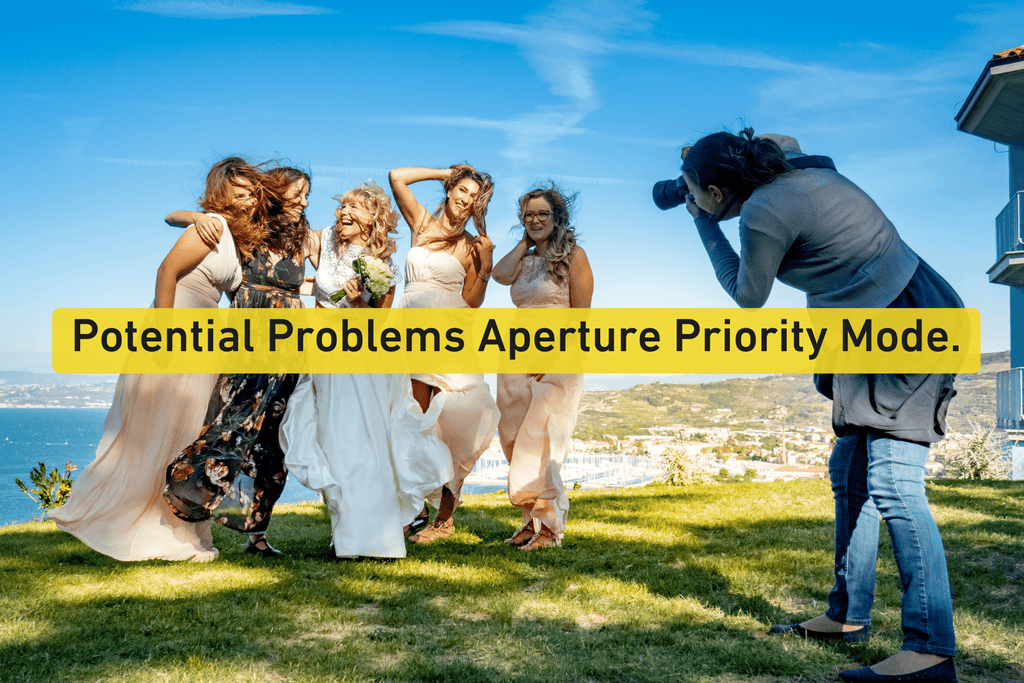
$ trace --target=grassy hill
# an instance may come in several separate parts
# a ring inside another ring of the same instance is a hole
[[[676,488],[659,485],[636,489],[571,492],[572,509],[564,547],[523,554],[501,542],[517,528],[518,518],[502,493],[467,497],[454,537],[426,547],[410,547],[410,557],[390,564],[335,561],[326,556],[330,522],[322,505],[284,506],[276,512],[270,539],[288,556],[268,562],[240,552],[241,536],[220,528],[214,530],[222,555],[211,564],[151,562],[119,563],[94,552],[46,522],[0,527],[0,680],[7,682],[70,681],[202,682],[447,681],[454,683],[638,682],[643,683],[832,683],[838,671],[877,662],[900,648],[899,581],[885,533],[882,541],[871,642],[851,646],[766,636],[770,624],[799,621],[823,612],[833,577],[831,494],[825,481]],[[945,541],[952,581],[961,683],[1006,683],[1024,681],[1024,486],[1019,482],[972,482],[946,480],[929,483],[933,508]]]
[[[690,427],[730,426],[734,429],[765,428],[765,420],[776,426],[784,416],[788,425],[819,427],[829,431],[831,424],[831,403],[816,392],[808,375],[776,375],[762,378],[739,378],[703,384],[646,384],[619,391],[588,392],[583,395],[576,435],[582,438],[597,438],[604,434],[620,435],[646,433],[647,427],[678,425]],[[993,425],[995,420],[995,373],[1009,368],[1009,351],[982,355],[982,364],[979,373],[958,376],[956,384],[958,395],[951,404],[948,420],[951,431],[971,432],[970,424]]]

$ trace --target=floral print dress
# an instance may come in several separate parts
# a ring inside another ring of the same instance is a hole
[[[299,376],[295,374],[231,374],[220,376],[210,400],[205,424],[197,440],[185,449],[167,469],[167,486],[164,496],[176,516],[189,521],[208,520],[215,509],[217,521],[245,534],[266,532],[274,505],[284,488],[287,475],[278,436],[287,403]],[[303,308],[298,292],[304,276],[302,257],[279,258],[267,251],[256,252],[243,266],[243,281],[232,302],[234,308]]]

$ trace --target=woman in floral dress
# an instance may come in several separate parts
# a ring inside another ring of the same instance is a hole
[[[274,506],[285,486],[287,474],[278,436],[288,401],[299,376],[295,374],[222,374],[209,404],[206,424],[197,440],[168,467],[165,497],[176,516],[191,521],[208,520],[214,512],[216,522],[250,535],[245,551],[269,558],[279,554],[264,538]],[[271,196],[278,198],[265,248],[256,251],[243,265],[243,280],[231,305],[236,308],[302,308],[298,290],[304,280],[304,261],[308,256],[316,267],[320,249],[304,215],[310,185],[309,176],[298,169],[283,167],[267,171],[265,181]],[[232,505],[226,510],[217,509],[224,501]]]

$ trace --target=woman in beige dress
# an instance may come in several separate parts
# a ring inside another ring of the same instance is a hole
[[[75,481],[67,504],[49,512],[49,519],[93,549],[123,562],[153,559],[209,561],[216,557],[208,522],[197,523],[182,521],[173,515],[162,497],[166,467],[201,429],[217,374],[167,375],[120,375],[94,460]],[[215,246],[204,243],[193,224],[182,234],[157,271],[155,308],[216,308],[221,294],[238,288],[242,277],[238,253],[248,254],[256,246],[260,232],[255,227],[254,211],[259,208],[256,198],[261,181],[257,170],[236,156],[214,164],[207,178],[206,191],[199,205],[230,229],[222,231]]]
[[[406,287],[398,308],[478,308],[482,303],[491,273],[493,245],[486,235],[485,215],[494,186],[489,176],[465,164],[444,169],[422,168],[402,168],[391,170],[389,179],[399,209],[412,231],[412,240],[406,263]],[[424,413],[440,410],[438,421],[442,440],[451,452],[454,475],[450,482],[430,497],[438,511],[432,523],[409,539],[421,544],[451,536],[454,532],[453,513],[459,502],[462,484],[493,439],[498,420],[498,409],[481,374],[417,374],[412,376],[413,394]],[[408,185],[427,180],[437,180],[443,183],[445,198],[434,214],[430,214],[414,196]],[[475,237],[465,229],[471,217],[478,233]]]
[[[523,526],[505,542],[526,551],[560,545],[565,528],[569,503],[560,470],[570,447],[583,385],[583,376],[571,374],[499,374],[497,400],[501,415],[498,429],[500,442],[510,464],[508,486],[510,500],[523,514]],[[593,288],[593,275],[585,252],[576,242],[575,228],[571,224],[571,210],[575,195],[567,196],[553,183],[522,195],[519,200],[521,222],[525,229],[523,239],[493,267],[492,275],[499,284],[510,285],[513,302],[520,308],[590,308]]]

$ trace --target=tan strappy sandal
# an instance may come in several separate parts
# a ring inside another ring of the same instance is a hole
[[[531,540],[520,547],[520,550],[529,551],[550,547],[556,547],[560,546],[560,541],[553,532],[546,527],[542,525],[540,530],[532,536]]]
[[[524,525],[510,537],[504,540],[504,543],[519,548],[531,541],[535,533],[532,522],[531,522]]]
[[[428,544],[440,539],[452,536],[454,532],[454,520],[450,518],[440,522],[436,520],[428,525],[427,527],[410,537],[409,541],[419,544]]]

